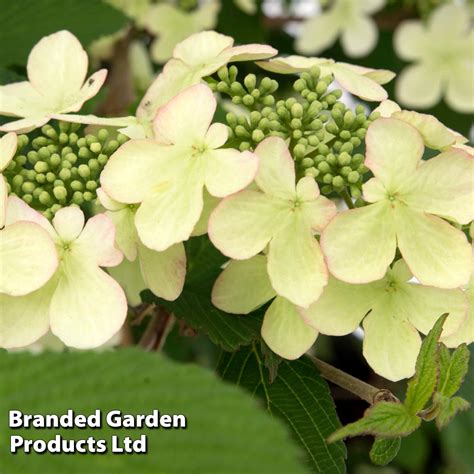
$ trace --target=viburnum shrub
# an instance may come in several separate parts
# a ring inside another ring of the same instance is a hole
[[[255,44],[235,46],[232,38],[210,31],[195,34],[176,45],[171,58],[140,101],[135,116],[110,118],[74,114],[102,88],[107,72],[101,69],[87,79],[88,57],[76,37],[64,30],[42,38],[32,49],[27,64],[28,81],[0,86],[0,114],[17,118],[1,126],[0,153],[0,347],[11,349],[31,345],[49,331],[73,348],[93,348],[102,345],[126,325],[127,308],[140,305],[147,289],[161,301],[178,301],[187,283],[186,272],[192,268],[195,285],[208,289],[208,307],[239,315],[264,313],[260,336],[271,356],[295,360],[311,349],[319,334],[337,336],[348,335],[363,325],[363,355],[375,373],[394,381],[412,377],[404,403],[389,398],[374,404],[363,419],[338,431],[329,441],[365,432],[377,436],[374,450],[383,449],[381,442],[409,434],[424,420],[436,419],[440,427],[468,403],[454,396],[467,369],[466,345],[474,340],[473,283],[472,223],[474,216],[474,152],[464,137],[443,125],[435,117],[401,109],[382,88],[395,74],[322,58],[282,57],[271,46]],[[191,242],[197,236],[221,253],[222,265],[217,273],[207,271],[207,259],[194,258]],[[346,91],[372,105],[348,106],[341,98]],[[279,93],[280,82],[293,78],[292,92],[286,96]],[[245,61],[255,72],[242,75],[235,63]],[[464,361],[454,380],[448,368],[458,360]],[[376,10],[376,1],[372,7],[359,13],[366,16]],[[343,31],[336,24],[330,41]],[[349,28],[341,38],[348,49]],[[226,323],[230,328],[237,319],[228,315]],[[304,50],[318,49],[304,40]],[[320,369],[331,381],[331,372]],[[159,58],[159,44],[152,48]]]

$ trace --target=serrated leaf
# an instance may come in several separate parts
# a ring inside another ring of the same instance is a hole
[[[306,356],[294,361],[282,360],[275,380],[270,385],[262,357],[255,344],[231,354],[223,353],[219,362],[218,371],[224,379],[240,385],[262,399],[265,406],[269,412],[285,421],[291,429],[294,437],[306,452],[306,458],[312,472],[327,474],[345,473],[345,445],[341,442],[331,445],[326,444],[326,437],[340,425],[327,383],[319,374],[312,362]]]
[[[104,474],[155,473],[177,474],[186,473],[245,473],[278,472],[304,473],[304,469],[299,460],[302,452],[292,443],[289,433],[281,422],[268,416],[248,395],[228,384],[224,384],[210,372],[197,366],[177,364],[159,355],[129,349],[112,352],[98,353],[90,352],[34,355],[0,353],[0,455],[2,472],[55,473],[83,474],[88,472]],[[104,455],[32,454],[10,454],[7,440],[13,431],[7,429],[8,409],[19,409],[25,413],[64,414],[70,408],[77,414],[90,414],[100,408],[103,413],[102,429],[80,429],[48,430],[20,429],[13,432],[28,439],[51,439],[58,433],[66,439],[86,439],[90,436],[108,441],[110,451]],[[133,414],[149,414],[154,409],[160,410],[161,414],[184,414],[187,419],[187,429],[111,429],[105,423],[105,413],[112,409]],[[142,433],[148,436],[148,455],[113,455],[110,450],[111,435],[139,437]]]
[[[86,46],[94,39],[113,33],[124,27],[128,22],[127,18],[120,12],[100,0],[49,0],[23,1],[0,0],[0,49],[0,65],[25,65],[30,49],[44,36],[65,29],[71,31]]]
[[[453,397],[445,397],[437,394],[435,401],[438,406],[438,412],[435,423],[440,431],[444,427],[453,419],[455,415],[461,411],[469,410],[470,406],[469,402],[462,398],[457,396]]]
[[[454,350],[454,351],[450,356],[448,349],[442,344],[440,348],[440,369],[437,390],[440,394],[446,397],[451,397],[459,390],[461,386],[468,369],[470,353],[466,345],[464,344]],[[447,351],[448,357],[445,356]]]
[[[390,463],[397,455],[401,445],[401,437],[389,439],[381,438],[376,438],[374,442],[370,451],[370,458],[372,463],[380,466],[384,466]]]
[[[263,340],[261,342],[261,350],[263,357],[265,367],[268,369],[269,378],[269,382],[273,383],[278,373],[278,368],[283,359],[275,353],[267,346]]]
[[[366,410],[364,417],[339,429],[327,439],[331,443],[349,437],[361,435],[372,435],[387,438],[403,437],[408,435],[420,426],[421,420],[415,415],[409,412],[403,404],[391,402],[379,402]]]
[[[417,360],[415,376],[408,382],[406,397],[404,403],[410,413],[415,414],[424,408],[432,396],[436,386],[438,377],[439,370],[438,363],[439,359],[438,348],[438,341],[442,331],[443,325],[448,315],[444,313],[436,322],[423,341]]]

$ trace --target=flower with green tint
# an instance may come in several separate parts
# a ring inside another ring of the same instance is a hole
[[[18,201],[26,210],[40,220],[41,216],[13,196],[7,200],[6,211],[7,223],[0,231],[0,302],[3,295],[18,296],[25,295],[41,288],[54,274],[58,265],[58,258],[54,243],[50,236],[41,226],[34,222],[23,221],[11,222],[10,214],[14,213]],[[5,309],[1,305],[0,322]],[[0,341],[3,339],[0,330]]]
[[[115,237],[117,247],[122,251],[126,259],[130,262],[138,261],[140,274],[139,281],[143,281],[144,285],[143,289],[148,287],[155,295],[168,300],[175,300],[181,293],[184,283],[186,272],[186,256],[183,243],[178,243],[161,252],[154,251],[143,245],[138,236],[134,221],[135,220],[136,206],[132,205],[122,204],[111,198],[100,188],[97,192],[101,204],[107,210],[106,214],[114,223],[116,232]],[[121,272],[117,266],[110,272],[114,275]],[[127,263],[123,262],[126,266],[131,267]]]
[[[411,20],[404,21],[396,31],[394,39],[394,46],[397,53],[402,59],[409,61],[416,61],[414,65],[409,66],[401,72],[396,84],[396,94],[399,101],[408,106],[418,108],[429,108],[437,104],[444,95],[449,106],[460,112],[469,113],[474,111],[474,88],[472,79],[474,72],[474,37],[470,14],[467,6],[451,4],[446,4],[439,7],[430,17],[426,26],[421,21]]]
[[[300,52],[304,54],[311,54],[318,53],[332,46],[340,35],[343,49],[346,54],[351,57],[361,57],[370,53],[376,45],[378,37],[377,26],[370,16],[384,7],[386,0],[335,0],[332,7],[326,12],[316,16],[304,22],[301,34],[297,39],[295,47]]]
[[[471,249],[464,233],[451,225],[448,221],[463,224],[469,224],[474,218],[474,163],[473,154],[459,148],[452,148],[425,162],[421,160],[424,152],[423,138],[413,126],[403,121],[390,118],[380,118],[369,126],[366,139],[366,157],[365,164],[375,176],[363,186],[364,199],[371,204],[364,207],[340,213],[325,229],[321,238],[321,243],[330,272],[338,279],[351,283],[365,283],[383,278],[395,255],[397,245],[404,259],[416,278],[423,284],[444,288],[456,288],[468,283],[471,271]]]
[[[141,242],[150,249],[162,251],[175,244],[187,240],[198,222],[203,210],[203,191],[204,185],[212,196],[223,197],[241,190],[251,183],[257,171],[258,159],[251,153],[222,147],[227,140],[228,132],[226,125],[216,123],[211,125],[217,103],[210,89],[201,83],[185,90],[160,109],[154,121],[154,140],[131,140],[113,154],[100,177],[103,190],[113,199],[126,204],[139,204],[135,217],[135,223]]]
[[[214,245],[225,255],[233,259],[242,260],[248,259],[260,253],[269,245],[268,256],[268,273],[273,287],[277,294],[300,306],[307,307],[318,298],[327,282],[328,274],[322,253],[314,234],[321,231],[337,211],[334,203],[320,195],[318,186],[313,178],[305,177],[296,182],[294,162],[284,140],[278,137],[270,137],[261,142],[255,151],[260,163],[255,180],[258,190],[249,189],[228,197],[222,201],[211,215],[209,223],[209,236]]]
[[[4,226],[8,192],[7,183],[2,173],[10,164],[16,152],[18,140],[16,133],[11,132],[0,138],[0,229]]]
[[[51,225],[48,220],[30,208],[18,198],[12,197],[7,213],[7,228],[28,222],[33,222],[45,230],[54,242],[59,260],[59,267],[49,281],[39,289],[24,296],[0,295],[0,346],[6,348],[23,347],[36,341],[50,329],[57,336],[68,346],[84,349],[98,347],[107,341],[121,329],[127,315],[127,303],[123,290],[111,277],[99,267],[117,266],[122,261],[122,253],[114,247],[115,231],[112,221],[104,214],[95,215],[84,224],[84,215],[78,207],[63,208],[57,212]],[[41,253],[41,247],[34,250]]]
[[[65,114],[79,111],[85,102],[95,96],[103,85],[108,72],[103,68],[87,79],[88,60],[87,55],[77,38],[69,32],[63,30],[43,38],[33,47],[28,58],[27,71],[29,81],[19,82],[0,86],[0,115],[16,117],[21,117],[21,119],[0,126],[1,131],[27,132],[45,124],[57,114]]]
[[[395,76],[394,72],[387,70],[378,70],[335,61],[331,59],[321,58],[309,58],[301,56],[289,56],[287,57],[279,57],[264,61],[256,62],[262,69],[279,74],[297,74],[309,71],[316,66],[321,70],[322,77],[332,74],[342,87],[352,94],[364,100],[380,102],[387,99],[388,95],[384,88],[380,86],[392,80]]]
[[[174,47],[181,41],[191,35],[200,31],[214,28],[217,22],[217,18],[220,7],[220,3],[216,0],[210,0],[199,6],[194,10],[188,12],[169,4],[163,3],[153,5],[148,8],[146,15],[142,15],[141,22],[144,28],[157,36],[151,46],[151,55],[154,61],[158,63],[164,63],[172,56]]]
[[[263,255],[257,255],[247,260],[233,260],[228,264],[215,282],[212,292],[212,302],[217,308],[232,314],[248,314],[273,299],[265,313],[261,331],[262,338],[272,351],[284,358],[292,360],[301,357],[314,343],[318,335],[317,330],[305,322],[301,315],[301,310],[287,299],[276,294],[268,275],[268,266],[267,257]]]
[[[456,289],[440,289],[409,282],[413,276],[404,260],[398,260],[381,281],[360,285],[348,284],[331,277],[321,297],[307,309],[301,310],[301,314],[305,321],[323,334],[338,336],[350,334],[362,323],[364,331],[363,354],[369,364],[376,373],[392,381],[410,377],[414,374],[416,361],[421,344],[420,333],[427,334],[441,314],[449,313],[441,336],[449,336],[457,331],[466,318],[467,302],[462,290]]]

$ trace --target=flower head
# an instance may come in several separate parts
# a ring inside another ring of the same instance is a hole
[[[319,332],[312,326],[305,322],[298,307],[282,296],[278,296],[273,287],[268,274],[268,258],[263,255],[257,255],[247,260],[232,260],[226,267],[215,282],[212,292],[212,301],[215,306],[222,310],[232,314],[248,314],[273,299],[265,313],[261,331],[262,337],[271,350],[282,357],[292,360],[301,356],[314,344]]]
[[[17,149],[17,145],[18,141],[16,133],[11,132],[0,138],[0,229],[4,226],[8,192],[7,184],[5,179],[1,173],[8,167],[14,156]]]
[[[467,304],[463,292],[458,289],[440,289],[409,282],[413,276],[404,260],[399,260],[388,271],[383,279],[369,284],[357,285],[348,284],[331,277],[321,297],[307,309],[300,310],[305,321],[323,334],[339,336],[351,334],[363,320],[364,335],[363,352],[366,359],[375,372],[390,380],[395,381],[413,376],[421,341],[418,331],[426,335],[440,315],[447,312],[449,316],[444,326],[442,336],[446,337],[456,332],[466,318]]]
[[[473,33],[467,6],[452,4],[446,4],[439,7],[430,17],[426,27],[421,21],[409,20],[402,23],[395,33],[394,44],[397,54],[404,60],[417,62],[402,71],[396,84],[396,94],[400,102],[409,106],[419,108],[428,108],[437,104],[444,94],[447,102],[452,108],[460,112],[468,113],[474,111],[474,89],[472,83],[472,78],[474,70]]]
[[[95,96],[103,84],[108,73],[105,69],[98,71],[86,80],[88,65],[87,55],[77,38],[69,32],[63,30],[43,38],[33,47],[28,58],[27,71],[29,81],[17,82],[0,87],[0,114],[10,116],[23,118],[0,126],[0,131],[7,131],[26,132],[45,124],[56,114],[64,114],[80,110],[84,102]]]
[[[154,250],[160,251],[189,238],[203,211],[203,186],[215,197],[223,197],[241,190],[252,181],[257,171],[258,159],[253,153],[222,148],[228,137],[227,128],[222,124],[211,124],[216,107],[216,101],[208,86],[199,84],[185,90],[160,109],[154,121],[154,140],[131,140],[119,149],[110,159],[100,179],[105,192],[115,200],[128,204],[140,203],[135,218],[135,223],[140,239],[144,245]]]
[[[321,243],[331,273],[337,278],[350,283],[365,283],[382,278],[394,257],[397,246],[414,275],[423,284],[446,288],[455,288],[467,283],[470,275],[470,247],[464,234],[449,223],[445,219],[462,224],[470,223],[474,216],[473,190],[474,164],[473,155],[464,150],[452,148],[425,162],[421,160],[424,150],[423,138],[414,127],[403,121],[395,119],[380,118],[370,125],[366,137],[367,154],[365,163],[375,176],[363,186],[364,199],[371,204],[365,207],[340,213],[328,226],[322,234]]]
[[[255,151],[260,161],[259,169],[255,180],[258,190],[245,190],[223,200],[212,213],[209,223],[209,236],[214,245],[225,255],[231,258],[243,260],[257,255],[269,245],[268,258],[268,271],[273,288],[280,295],[297,305],[306,307],[318,298],[327,282],[327,270],[318,242],[314,236],[314,232],[320,232],[336,213],[335,205],[320,194],[315,180],[309,177],[301,178],[296,185],[294,162],[284,141],[277,137],[270,137],[261,142]]]
[[[46,231],[54,243],[59,261],[58,269],[47,283],[37,290],[24,296],[0,295],[0,305],[3,310],[0,319],[0,345],[7,348],[24,346],[32,343],[46,333],[49,329],[67,345],[79,348],[91,348],[99,346],[111,338],[121,327],[126,317],[127,309],[126,299],[122,289],[111,277],[100,268],[118,265],[122,259],[122,254],[114,246],[114,226],[111,220],[103,214],[96,215],[84,224],[84,215],[78,207],[63,208],[57,212],[53,220],[53,224],[15,197],[11,197],[7,215],[7,227],[34,221]]]
[[[296,49],[303,54],[311,54],[318,53],[332,46],[340,35],[342,46],[347,55],[351,57],[360,57],[369,54],[376,45],[378,35],[377,26],[369,16],[384,7],[385,0],[335,0],[333,5],[329,11],[314,17],[305,22],[301,33],[296,42]]]
[[[308,71],[315,66],[321,70],[322,77],[332,74],[342,87],[352,94],[368,101],[382,101],[388,97],[387,93],[381,85],[385,84],[395,77],[394,73],[388,70],[377,70],[335,61],[331,59],[321,58],[309,58],[301,56],[290,56],[286,57],[279,57],[264,61],[256,62],[260,67],[268,71],[281,74],[295,74]]]

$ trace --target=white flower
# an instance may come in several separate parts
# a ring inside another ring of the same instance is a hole
[[[403,22],[395,33],[394,44],[396,52],[402,59],[416,62],[402,71],[396,83],[396,94],[399,101],[408,106],[419,108],[430,108],[439,102],[443,95],[450,107],[460,112],[469,113],[474,111],[474,87],[473,83],[474,67],[474,35],[468,8],[460,5],[446,4],[437,9],[430,17],[426,27],[419,21],[411,20]]]
[[[107,73],[105,69],[98,71],[86,80],[88,65],[87,55],[77,38],[69,32],[63,30],[43,38],[33,47],[28,58],[27,71],[29,81],[17,82],[0,87],[0,115],[22,117],[22,119],[10,122],[0,127],[0,131],[28,132],[47,123],[56,114],[65,114],[69,112],[76,112],[80,110],[84,102],[95,96],[104,83]]]
[[[385,6],[385,0],[335,0],[331,9],[327,12],[310,19],[303,24],[303,29],[296,42],[296,49],[303,54],[311,54],[318,53],[332,46],[340,35],[344,53],[351,57],[360,57],[369,54],[376,45],[378,34],[377,26],[370,16]]]

